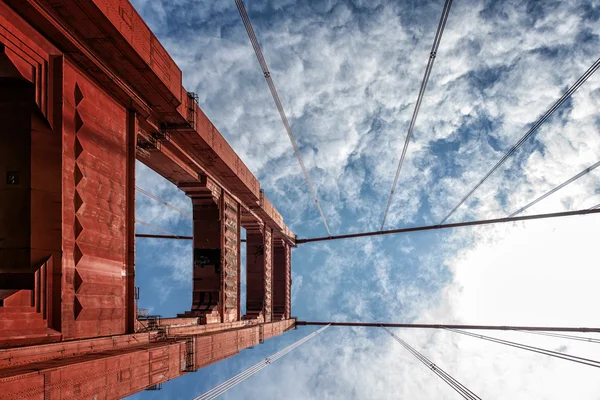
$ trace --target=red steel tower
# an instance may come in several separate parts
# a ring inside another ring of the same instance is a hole
[[[0,397],[12,399],[87,398],[110,399],[123,397],[206,366],[296,326],[290,315],[291,253],[296,239],[261,190],[260,184],[200,109],[193,95],[183,88],[181,71],[127,0],[5,0],[0,3],[0,255]],[[175,318],[138,320],[135,299],[135,166],[136,158],[179,187],[191,198],[193,206],[193,299],[190,309]],[[247,315],[240,315],[240,227],[247,229]]]

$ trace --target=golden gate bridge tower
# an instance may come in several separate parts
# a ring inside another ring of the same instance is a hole
[[[159,384],[235,354],[296,326],[290,315],[290,250],[296,240],[278,212],[262,193],[259,183],[198,106],[192,94],[183,89],[181,71],[128,1],[0,1],[0,114],[4,122],[0,139],[0,360],[0,398],[119,398]],[[191,198],[193,205],[193,303],[176,318],[137,320],[134,256],[135,229],[135,166],[136,158],[172,182]],[[240,227],[246,228],[249,257],[247,284],[247,315],[240,315]]]
[[[148,389],[231,356],[300,325],[324,325],[448,329],[469,335],[471,330],[526,330],[566,336],[563,332],[600,332],[599,328],[527,327],[296,321],[291,312],[291,249],[310,242],[438,229],[600,212],[598,207],[587,210],[446,224],[389,230],[371,232],[333,236],[328,227],[242,1],[235,1],[264,75],[328,232],[327,237],[297,239],[266,195],[257,180],[197,104],[197,96],[183,88],[181,71],[128,0],[5,0],[0,3],[0,205],[0,399],[117,399]],[[135,236],[193,241],[192,305],[174,318],[140,316],[136,308]],[[136,159],[179,187],[192,201],[193,236],[135,234],[135,195],[137,189],[135,179]],[[321,329],[201,396],[212,399],[319,333]],[[389,330],[393,337],[465,398],[479,398]],[[240,313],[241,228],[246,229],[247,273],[246,315]],[[419,97],[422,98],[452,1],[446,1]],[[546,351],[547,355],[600,366],[598,362]],[[598,60],[572,88],[576,88],[600,67]]]

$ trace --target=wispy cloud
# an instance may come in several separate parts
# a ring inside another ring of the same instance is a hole
[[[333,232],[355,232],[379,227],[443,2],[338,1],[300,2],[246,0],[246,6]],[[294,314],[303,319],[347,319],[440,322],[584,324],[600,325],[589,304],[597,304],[594,241],[598,233],[598,217],[581,218],[307,245],[294,249]],[[388,219],[388,227],[439,222],[523,134],[600,55],[600,5],[597,1],[543,2],[482,1],[455,1],[443,38]],[[183,70],[186,89],[199,93],[201,106],[260,181],[267,194],[299,237],[325,234],[233,2],[137,0],[133,2]],[[280,398],[282,385],[288,398],[449,398],[453,393],[381,331],[331,329],[273,368],[231,391],[228,398]],[[597,73],[453,216],[453,220],[505,216],[600,159],[600,77]],[[445,332],[401,332],[403,337],[484,398],[594,398],[600,389],[589,368],[522,353]],[[587,208],[600,203],[600,173],[595,171],[533,207],[531,213]],[[189,248],[138,243],[138,254],[152,254],[171,285],[183,285],[191,269]],[[191,226],[178,214],[139,196],[138,213],[142,218],[185,235]],[[186,210],[190,203],[181,192],[140,165],[137,184]],[[566,344],[555,339],[514,334],[507,337],[557,348]],[[223,373],[262,352],[258,349],[214,366]],[[594,347],[568,343],[568,352],[600,358]],[[184,379],[169,384],[173,395],[190,390],[190,383]]]

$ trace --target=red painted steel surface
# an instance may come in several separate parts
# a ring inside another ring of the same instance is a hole
[[[0,389],[5,399],[82,399],[86,398],[115,399],[125,397],[155,384],[175,378],[183,374],[181,367],[181,354],[186,343],[180,341],[172,343],[159,342],[132,346],[125,349],[118,349],[41,361],[0,370]]]
[[[273,257],[273,320],[279,320],[284,319],[286,314],[287,272],[287,266],[289,247],[285,242],[279,239],[274,240]]]
[[[264,314],[265,322],[270,322],[272,319],[273,306],[272,299],[272,285],[273,281],[272,277],[273,269],[273,258],[272,254],[273,250],[273,245],[272,230],[265,226],[264,235],[264,310]]]
[[[266,285],[265,277],[266,275],[266,263],[270,261],[270,257],[266,257],[265,254],[268,250],[266,243],[266,235],[262,234],[265,229],[254,229],[246,228],[246,279],[247,283],[246,288],[246,314],[245,318],[257,318],[262,321],[265,321]]]
[[[258,326],[258,321],[254,320],[238,320],[238,321],[227,323],[222,323],[199,325],[195,322],[186,324],[179,324],[178,322],[170,321],[168,325],[165,325],[165,331],[168,336],[175,336],[198,335],[224,330],[238,329],[253,326]],[[183,320],[186,318],[177,318],[177,320]]]
[[[242,213],[241,224],[246,230],[246,241],[247,285],[246,290],[247,314],[243,317],[268,322],[274,319],[281,319],[284,313],[284,309],[274,314],[277,290],[274,286],[278,275],[284,282],[287,271],[285,262],[279,262],[275,265],[277,254],[277,246],[289,243],[280,237],[276,238],[271,227],[260,219],[257,215],[245,209]],[[283,307],[285,302],[282,297],[280,301]]]
[[[63,322],[62,331],[65,338],[76,338],[120,334],[126,333],[126,322],[127,232],[126,225],[128,167],[127,140],[127,110],[102,91],[98,85],[76,70],[70,62],[64,61],[63,139],[63,287],[62,304]]]
[[[292,295],[291,290],[292,284],[291,265],[292,261],[291,258],[292,254],[291,252],[291,248],[289,244],[285,244],[285,255],[286,259],[285,262],[285,266],[286,270],[285,275],[286,284],[285,289],[285,309],[284,318],[287,319],[293,318],[291,316],[291,303]]]
[[[193,246],[193,293],[191,310],[181,316],[199,316],[203,323],[221,322],[219,305],[222,304],[222,287],[221,283],[222,255],[222,209],[220,205],[222,201],[222,191],[208,178],[204,178],[199,184],[189,184],[180,187],[192,199],[193,215],[193,229],[194,233]]]
[[[227,190],[250,207],[256,207],[262,218],[269,220],[277,226],[277,234],[285,235],[293,240],[293,236],[275,209],[261,199],[260,186],[257,180],[198,106],[187,95],[181,84],[181,73],[155,37],[148,29],[132,6],[126,0],[84,1],[40,0],[8,0],[7,3],[26,16],[34,26],[44,29],[44,33],[56,43],[62,45],[76,61],[122,103],[129,105],[146,120],[158,128],[162,123],[169,132],[170,139],[160,145],[173,154],[184,148],[184,162],[196,171],[211,175]],[[161,161],[151,155],[142,161],[156,170],[163,168]],[[177,176],[164,176],[176,183],[182,182]]]
[[[175,331],[167,333],[165,339],[161,339],[156,332],[125,335],[117,337],[82,340],[39,346],[32,346],[15,350],[0,351],[0,391],[6,399],[60,398],[64,399],[95,398],[113,399],[120,398],[193,371],[236,354],[240,351],[256,345],[264,340],[294,328],[295,320],[287,320],[272,323],[254,324],[244,321],[231,324],[189,325],[189,329],[197,329],[196,333]]]
[[[267,339],[281,334],[288,330],[295,328],[295,320],[285,320],[263,325],[263,339]]]
[[[0,111],[4,127],[0,133],[0,229],[0,314],[0,345],[40,343],[57,340],[61,337],[55,330],[60,328],[59,296],[53,296],[53,292],[60,292],[61,240],[61,141],[59,126],[60,116],[54,104],[60,101],[56,88],[59,72],[53,55],[58,52],[38,35],[31,33],[31,37],[18,36],[19,28],[25,26],[24,22],[13,14],[4,4],[0,5]]]
[[[239,285],[238,277],[239,271],[239,247],[240,205],[230,196],[225,192],[222,198],[221,215],[222,237],[222,275],[221,279],[222,283],[221,313],[222,317],[222,322],[231,322],[236,321],[239,317],[238,307]]]
[[[15,366],[48,360],[63,357],[68,357],[93,352],[99,352],[121,348],[125,348],[136,345],[153,342],[158,340],[158,333],[154,331],[126,335],[69,341],[33,346],[29,346],[0,350],[0,369],[10,368]]]
[[[182,86],[181,71],[127,0],[6,0],[0,3],[0,116],[4,122],[0,135],[0,390],[4,398],[120,398],[238,353],[295,326],[295,320],[290,319],[290,249],[296,239],[260,188],[260,184]],[[192,198],[194,221],[193,305],[179,318],[137,320],[135,298],[135,165],[136,157],[182,189]],[[261,254],[248,265],[249,319],[240,319],[240,226],[248,228],[248,248]]]
[[[125,289],[125,299],[124,310],[126,321],[126,332],[134,332],[136,328],[136,303],[135,270],[135,206],[136,208],[135,199],[136,194],[135,173],[136,151],[137,138],[139,125],[134,111],[128,109],[127,120],[127,156],[126,165],[127,169],[126,190],[126,200],[127,198],[125,224],[126,233],[125,274],[124,278],[126,286]]]

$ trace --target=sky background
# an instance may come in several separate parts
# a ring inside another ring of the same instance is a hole
[[[333,234],[379,229],[444,1],[249,1],[244,2]],[[302,245],[293,250],[293,315],[303,320],[352,320],[438,323],[600,326],[599,215]],[[439,223],[466,193],[600,56],[600,1],[454,1],[389,214],[386,228]],[[233,1],[172,0],[132,0],[136,8],[183,71],[184,87],[199,94],[199,105],[260,181],[266,194],[298,237],[325,236],[325,231]],[[331,328],[227,393],[224,399],[452,399],[460,397],[381,330]],[[449,222],[506,216],[600,159],[600,72],[596,74],[450,218]],[[519,399],[600,399],[600,377],[597,369],[446,332],[396,330],[397,334],[481,397]],[[163,316],[173,316],[191,307],[191,243],[141,239],[137,240],[136,283],[141,289],[140,306]],[[301,327],[238,355],[163,385],[162,390],[131,396],[136,399],[190,399],[313,331],[315,327]],[[600,203],[600,171],[596,170],[526,211],[531,214],[588,208]],[[189,219],[138,193],[137,218],[184,236],[192,233]],[[492,335],[600,360],[600,344],[567,341],[522,333],[496,333]],[[190,200],[173,185],[138,163],[136,185],[191,213]],[[137,232],[157,233],[140,225]]]

